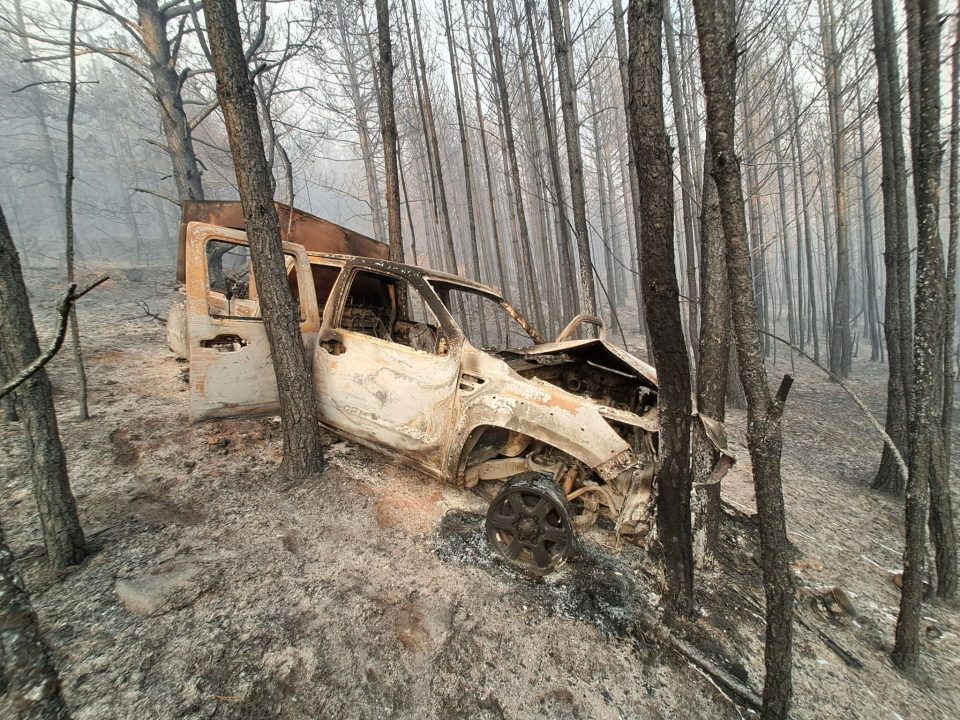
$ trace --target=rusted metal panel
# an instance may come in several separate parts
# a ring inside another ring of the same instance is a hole
[[[385,260],[389,257],[389,246],[376,240],[296,208],[277,202],[276,206],[283,241],[301,245],[306,251],[336,254],[352,255]],[[186,201],[182,204],[177,267],[177,283],[186,283],[186,239],[187,227],[190,222],[201,222],[230,229],[245,230],[245,224],[241,203],[237,201]]]

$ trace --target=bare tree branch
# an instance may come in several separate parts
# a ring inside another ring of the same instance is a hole
[[[74,302],[107,280],[110,276],[104,275],[78,292],[76,283],[70,283],[66,292],[58,305],[58,313],[60,317],[55,338],[48,350],[30,364],[0,389],[0,398],[4,397],[28,379],[47,364],[56,354],[60,349],[64,341],[70,310]]]

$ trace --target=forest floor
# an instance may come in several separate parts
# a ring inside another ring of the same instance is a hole
[[[661,618],[655,567],[640,547],[613,548],[610,536],[596,531],[586,538],[587,554],[540,583],[519,577],[489,559],[479,527],[486,503],[477,494],[441,484],[360,447],[326,434],[328,465],[319,478],[294,485],[278,483],[272,473],[281,458],[277,420],[240,420],[190,424],[184,370],[166,348],[162,324],[145,316],[137,300],[164,316],[171,283],[108,267],[113,279],[84,298],[78,305],[90,386],[91,420],[77,422],[75,375],[69,350],[50,365],[75,496],[93,553],[84,563],[57,577],[46,569],[18,424],[0,424],[0,515],[62,679],[65,698],[76,719],[127,718],[732,718],[749,716],[685,660],[642,632]],[[794,639],[795,718],[954,718],[960,705],[960,611],[934,602],[924,606],[922,663],[915,679],[904,678],[889,661],[899,597],[893,578],[900,566],[902,503],[867,489],[882,447],[874,429],[836,385],[800,358],[785,415],[783,478],[799,594]],[[697,618],[669,627],[759,693],[763,677],[762,593],[744,413],[732,411],[727,424],[739,462],[722,487],[726,506],[717,564],[697,574]],[[27,272],[40,334],[49,338],[56,301],[64,287],[58,270]],[[857,358],[851,385],[882,418],[886,367]],[[792,367],[786,350],[770,368],[772,382]],[[845,612],[828,591],[836,586],[851,600],[856,615]],[[846,664],[819,633],[863,663],[860,669]]]

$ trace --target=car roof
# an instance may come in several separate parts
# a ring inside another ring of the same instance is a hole
[[[456,285],[488,295],[501,300],[503,295],[497,289],[472,280],[448,273],[427,268],[391,261],[352,255],[313,252],[307,251],[308,258],[321,258],[353,263],[357,266],[376,270],[377,269],[389,271],[401,275],[416,274],[426,280]]]

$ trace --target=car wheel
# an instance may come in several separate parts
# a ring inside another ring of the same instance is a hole
[[[509,480],[494,499],[488,510],[486,520],[486,533],[491,550],[513,568],[529,574],[544,575],[557,569],[570,557],[574,548],[574,532],[570,505],[557,485],[547,476],[537,473],[525,473]]]

